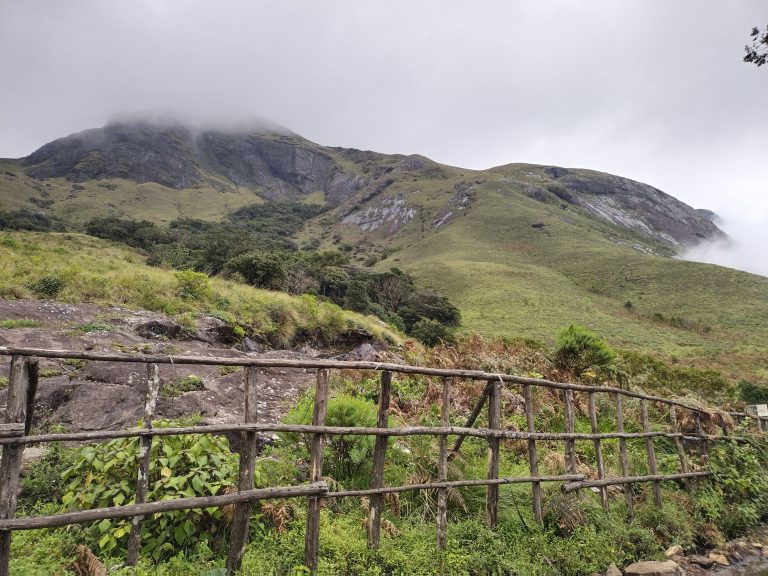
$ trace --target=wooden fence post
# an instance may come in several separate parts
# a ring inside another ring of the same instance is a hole
[[[233,516],[231,534],[226,565],[227,574],[231,575],[240,569],[244,552],[248,541],[250,525],[250,521],[253,505],[251,501],[236,504]],[[254,489],[254,471],[256,456],[256,431],[248,431],[240,433],[239,466],[238,493]],[[247,366],[244,371],[244,424],[257,423],[258,368]]]
[[[679,437],[675,437],[675,444],[680,466],[681,473],[688,473],[688,467],[682,439]],[[676,409],[674,405],[669,405],[669,413],[670,421],[673,433],[677,434],[681,433],[676,414]],[[687,491],[691,491],[691,484],[688,479],[683,479],[683,483]]]
[[[378,549],[380,542],[381,518],[383,506],[383,494],[375,494],[370,496],[370,503],[368,519],[368,545],[373,549]],[[370,485],[371,489],[382,488],[384,484],[383,479],[386,452],[388,441],[388,436],[377,436],[375,441],[372,470],[372,476]],[[377,422],[377,428],[387,428],[389,410],[392,374],[390,371],[382,371],[380,379],[380,389]]]
[[[588,394],[591,429],[593,434],[599,434],[595,396],[595,392],[589,392]],[[593,442],[596,456],[598,473],[598,479],[601,480],[605,479],[605,468],[603,458],[602,448],[600,439],[595,438]],[[609,510],[607,487],[600,487],[601,504],[604,509]]]
[[[30,390],[35,390],[37,386],[37,358],[33,358],[18,356],[12,356],[11,361],[7,392],[5,424],[22,424],[26,425],[27,421],[31,422],[31,416],[34,406],[34,393],[30,396]],[[12,518],[16,512],[22,456],[24,445],[10,445],[2,446],[2,466],[0,470],[0,519]],[[0,531],[0,576],[8,576],[11,544],[11,530]]]
[[[447,502],[448,492],[447,488],[439,488],[438,492],[437,515],[437,538],[438,548],[443,551],[446,548],[447,536]],[[439,439],[438,482],[446,482],[448,478],[448,435],[442,434]],[[449,416],[450,408],[450,392],[451,378],[444,378],[443,382],[441,400],[441,427],[450,427],[450,420]]]
[[[701,419],[701,414],[698,410],[695,413],[695,426],[696,434],[699,438],[700,457],[702,465],[706,465],[708,460],[708,442],[704,437],[704,433],[702,424]]]
[[[475,405],[464,426],[466,428],[471,428],[474,424],[482,409],[490,393],[493,382],[491,381],[487,381],[482,393]],[[465,435],[458,435],[452,448],[448,455],[448,459],[451,460],[458,452],[465,438]]]
[[[140,437],[139,442],[139,452],[136,497],[135,504],[142,504],[146,502],[149,485],[149,469],[153,436],[149,435]],[[142,425],[145,430],[151,430],[160,388],[159,368],[157,364],[152,363],[147,365],[148,380],[147,391]],[[127,563],[130,567],[137,563],[141,545],[141,524],[144,516],[134,516],[131,520],[132,524],[129,538],[127,556]]]
[[[575,433],[575,425],[573,403],[573,390],[567,389],[563,391],[564,412],[565,426],[565,433]],[[576,461],[575,440],[568,438],[565,442],[565,461],[567,474],[576,474]]]
[[[304,561],[312,576],[317,573],[320,520],[321,497],[314,496],[308,498],[307,523],[305,537]],[[315,396],[312,424],[316,426],[324,426],[327,412],[329,384],[329,373],[327,369],[318,369]],[[310,453],[310,469],[309,482],[313,483],[322,480],[324,436],[321,432],[312,434]]]
[[[489,430],[497,430],[500,428],[500,387],[501,382],[494,382],[490,392],[488,406]],[[486,500],[486,523],[488,527],[492,529],[496,527],[497,521],[498,499],[499,486],[497,484],[487,485]],[[488,452],[488,479],[497,479],[499,472],[499,453],[500,439],[497,437],[488,437],[488,443],[489,447]]]
[[[646,437],[645,441],[650,475],[657,475],[657,468],[653,440],[651,437]],[[648,415],[647,401],[644,399],[640,399],[641,412],[641,416],[643,432],[647,433],[650,432],[650,427]],[[661,489],[659,481],[653,481],[654,499],[656,506],[660,508],[662,507]]]
[[[535,418],[533,400],[533,387],[526,384],[523,388],[527,426],[527,432],[535,432]],[[543,518],[541,496],[541,486],[540,482],[532,482],[532,489],[533,509],[536,521],[539,523],[543,523]],[[529,439],[527,443],[531,477],[539,477],[538,468],[536,447],[536,443],[534,439]]]
[[[621,475],[624,477],[629,477],[629,470],[626,443],[626,439],[619,437],[619,448]],[[627,511],[627,516],[631,521],[634,517],[633,494],[632,484],[624,484],[623,486]],[[616,393],[616,409],[617,433],[624,433],[622,398],[622,394]]]

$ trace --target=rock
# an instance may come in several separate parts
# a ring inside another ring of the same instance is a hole
[[[665,551],[665,557],[670,558],[673,556],[678,556],[683,555],[684,551],[681,545],[673,545]]]
[[[633,563],[625,568],[624,572],[624,576],[682,576],[684,573],[674,561],[668,560],[663,561],[645,561]]]
[[[714,560],[711,558],[699,555],[693,555],[688,558],[691,562],[700,566],[704,568],[710,568],[714,564]]]
[[[752,547],[757,549],[761,549],[764,547],[762,543],[756,542],[752,542],[751,545]]]
[[[230,345],[234,343],[236,339],[233,327],[214,317],[202,317],[197,322],[197,332],[196,336],[198,340],[212,344],[219,344]]]
[[[353,350],[352,353],[357,356],[358,359],[364,361],[374,361],[378,360],[378,352],[371,344],[366,342],[362,344]]]
[[[169,320],[151,320],[141,324],[136,327],[136,333],[143,338],[154,339],[162,338],[175,339],[179,339],[186,332],[183,326]]]
[[[730,564],[725,555],[717,553],[712,552],[707,556],[714,561],[713,562],[718,564],[722,566],[729,566]]]
[[[246,337],[239,346],[244,352],[248,353],[257,352],[259,349],[256,343],[251,339]]]
[[[621,570],[617,567],[615,563],[611,563],[607,569],[605,573],[605,576],[622,576],[622,574]]]

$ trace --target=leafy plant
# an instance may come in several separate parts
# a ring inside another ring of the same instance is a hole
[[[182,270],[174,273],[176,281],[176,288],[175,292],[177,296],[185,300],[194,300],[196,301],[203,300],[210,296],[211,289],[208,277],[205,273],[188,270]]]
[[[187,392],[201,390],[204,388],[204,384],[203,379],[199,376],[193,374],[177,378],[166,383],[160,390],[160,395],[164,397],[177,397]]]
[[[215,495],[233,484],[238,470],[237,457],[229,452],[227,439],[210,435],[195,436],[169,436],[153,442],[150,461],[148,501],[187,497]],[[61,474],[66,486],[61,502],[66,509],[84,509],[131,504],[135,502],[135,495],[139,440],[135,438],[122,438],[78,448],[73,464]],[[224,528],[224,515],[220,508],[208,508],[204,510],[175,511],[145,517],[142,527],[142,553],[151,555],[155,560],[186,550],[212,545]],[[103,520],[96,525],[98,549],[103,553],[114,553],[126,546],[131,524],[129,520]],[[167,421],[160,421],[157,426],[172,425]]]
[[[452,331],[446,326],[435,320],[422,317],[411,327],[410,334],[425,345],[431,347],[443,343],[451,343],[456,341]]]
[[[41,324],[38,321],[29,319],[9,319],[0,321],[0,328],[8,329],[30,327],[37,327]]]
[[[572,324],[560,332],[557,337],[555,355],[555,363],[561,368],[569,370],[578,376],[590,369],[607,369],[616,358],[616,352],[606,344],[602,337],[584,327]]]
[[[28,285],[29,289],[38,294],[52,297],[57,295],[61,291],[64,286],[63,280],[59,277],[55,275],[46,275],[33,282]]]

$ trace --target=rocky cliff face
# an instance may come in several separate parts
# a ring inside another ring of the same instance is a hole
[[[39,179],[62,177],[75,182],[114,178],[121,178],[141,183],[152,182],[173,188],[193,188],[205,182],[217,187],[224,183],[252,189],[271,201],[293,199],[320,191],[325,193],[329,202],[336,203],[351,195],[359,186],[359,176],[341,169],[323,149],[295,135],[263,131],[245,132],[226,132],[211,130],[194,130],[178,125],[162,125],[146,123],[115,123],[102,128],[74,134],[47,144],[23,160],[26,174]]]

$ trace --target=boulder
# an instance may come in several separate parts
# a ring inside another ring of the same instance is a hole
[[[611,563],[607,569],[605,573],[605,576],[622,576],[622,574],[621,570],[617,567],[615,563]]]
[[[674,561],[668,560],[663,561],[645,561],[633,563],[625,568],[624,576],[682,576],[684,573],[678,565]]]
[[[201,341],[211,344],[219,344],[230,345],[235,343],[236,339],[233,327],[214,317],[206,316],[197,320],[197,329],[196,338]]]
[[[684,551],[681,545],[674,545],[670,547],[665,551],[665,557],[670,558],[674,556],[679,556],[683,555]]]
[[[170,320],[151,320],[141,324],[136,327],[136,333],[143,338],[152,339],[166,338],[169,339],[183,339],[187,332],[184,327]]]
[[[708,556],[713,562],[718,564],[722,566],[727,566],[730,564],[725,555],[713,552],[708,555]]]
[[[714,564],[714,560],[708,557],[703,556],[699,555],[693,555],[689,557],[690,562],[698,565],[704,568],[710,568]]]

